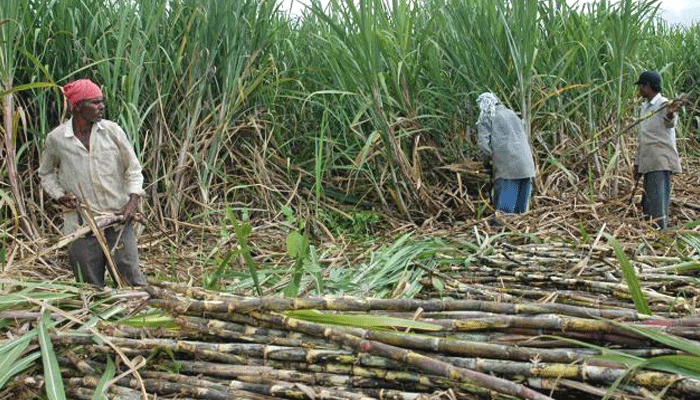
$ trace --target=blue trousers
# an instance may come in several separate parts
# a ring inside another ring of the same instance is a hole
[[[531,178],[525,178],[523,179],[497,179],[494,183],[494,191],[493,202],[496,209],[506,213],[523,213],[528,210],[531,191]]]
[[[671,183],[671,171],[654,171],[644,174],[644,193],[642,199],[642,209],[645,216],[651,218],[658,229],[666,229],[668,225],[668,218],[670,207]]]

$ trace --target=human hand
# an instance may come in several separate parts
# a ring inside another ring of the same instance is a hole
[[[124,221],[128,223],[134,220],[138,211],[139,200],[139,196],[135,194],[130,194],[129,200],[124,207],[121,212],[124,218]]]
[[[669,102],[667,106],[667,118],[669,119],[673,118],[673,114],[674,114],[684,105],[689,102],[688,98],[686,94],[682,94]]]
[[[63,205],[68,208],[77,208],[79,203],[79,202],[75,195],[70,192],[66,192],[64,196],[63,196],[56,200]]]
[[[678,101],[673,101],[667,108],[666,119],[671,120],[674,118],[674,114],[679,110],[682,105],[682,102]]]
[[[678,111],[682,105],[682,102],[680,101],[673,101],[667,108],[668,113],[670,114],[674,113]]]

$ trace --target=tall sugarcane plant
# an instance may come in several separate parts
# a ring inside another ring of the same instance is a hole
[[[630,86],[629,81],[634,75],[634,64],[630,65],[628,57],[641,47],[641,41],[645,39],[644,35],[650,31],[649,27],[654,21],[649,17],[655,13],[654,7],[658,8],[655,1],[651,0],[639,2],[635,2],[631,0],[624,0],[615,5],[609,14],[611,30],[612,54],[610,54],[610,66],[615,77],[613,89],[617,99],[616,106],[616,133],[622,129],[622,103],[623,95]],[[614,164],[615,176],[619,170],[618,155],[622,153],[621,144],[621,138],[618,134],[615,144],[615,151],[611,159]],[[618,188],[618,180],[614,178],[612,188],[613,194],[617,194]],[[643,58],[639,61],[644,62]]]
[[[34,225],[29,219],[25,206],[24,189],[20,184],[17,159],[17,141],[18,125],[23,117],[21,109],[17,110],[15,103],[15,97],[14,78],[17,60],[17,55],[14,50],[16,46],[22,39],[25,27],[18,22],[27,11],[17,3],[3,5],[3,13],[0,22],[0,41],[3,45],[0,49],[0,88],[3,120],[2,127],[4,154],[6,158],[6,162],[9,184],[12,197],[9,204],[14,210],[14,217],[19,220],[21,227],[29,238],[35,238],[37,234]]]
[[[17,199],[26,198],[40,210],[44,200],[34,174],[43,138],[50,129],[70,116],[57,85],[82,76],[100,81],[107,99],[107,115],[124,126],[144,166],[150,218],[181,232],[180,220],[226,221],[225,210],[254,210],[256,214],[279,219],[281,205],[288,205],[304,216],[309,207],[317,219],[325,218],[324,201],[390,213],[419,222],[451,207],[443,197],[470,197],[451,193],[452,176],[439,175],[436,167],[452,160],[472,157],[476,94],[489,89],[528,120],[543,192],[577,187],[579,179],[588,179],[589,200],[603,191],[631,158],[623,140],[617,145],[618,124],[633,115],[634,80],[642,68],[655,68],[664,74],[664,91],[687,90],[696,99],[697,60],[690,56],[700,43],[697,27],[684,30],[666,27],[658,21],[658,1],[599,3],[575,7],[562,0],[534,2],[432,0],[419,3],[407,0],[384,2],[379,0],[314,2],[297,18],[283,14],[275,1],[123,1],[69,0],[58,2],[30,0],[3,4],[2,40],[14,46],[2,46],[2,80],[23,112],[3,111],[5,146],[17,152],[7,151],[3,210],[8,215],[23,215]],[[695,127],[690,108],[680,121],[679,141],[682,151],[693,152],[684,134]],[[335,228],[313,220],[308,224],[336,235]],[[40,233],[55,233],[55,226],[38,221]],[[549,177],[564,174],[563,183]]]
[[[15,86],[36,82],[64,83],[77,77],[89,77],[101,82],[106,96],[108,117],[122,123],[146,169],[149,197],[158,205],[159,218],[210,217],[211,205],[224,199],[259,203],[274,209],[282,192],[270,184],[280,176],[289,185],[298,178],[302,187],[314,187],[315,204],[330,193],[333,198],[399,213],[418,221],[444,206],[430,190],[437,182],[431,168],[446,160],[473,155],[470,138],[477,113],[473,102],[479,91],[493,91],[525,119],[542,174],[552,167],[566,172],[569,184],[576,184],[577,152],[591,154],[591,176],[602,176],[590,192],[607,187],[620,159],[630,162],[628,153],[616,151],[617,141],[606,141],[632,113],[633,80],[643,67],[661,70],[670,90],[674,81],[691,91],[697,64],[682,48],[692,49],[698,42],[697,28],[684,31],[663,28],[657,19],[658,1],[597,2],[591,5],[570,5],[564,0],[513,2],[431,0],[419,3],[408,0],[382,1],[378,0],[313,2],[298,16],[283,14],[278,3],[174,0],[98,2],[94,0],[51,2],[33,0],[2,5],[6,19],[2,26],[5,40],[3,64],[5,85],[11,75]],[[35,89],[18,99],[29,117],[21,133],[28,165],[35,165],[42,139],[51,127],[69,116],[58,90]],[[551,151],[571,139],[564,153]],[[30,171],[18,170],[19,181],[25,181]],[[39,189],[34,185],[26,195],[35,199]]]
[[[368,141],[375,137],[376,131],[381,139],[381,159],[385,162],[378,172],[386,176],[389,183],[389,198],[385,198],[382,193],[378,193],[385,204],[391,203],[410,218],[409,210],[416,205],[430,207],[431,200],[421,184],[420,168],[413,156],[414,142],[420,131],[420,123],[417,119],[419,111],[418,107],[420,74],[434,48],[428,40],[432,31],[432,23],[420,18],[419,8],[401,0],[389,3],[377,0],[356,1],[331,1],[330,12],[326,12],[318,3],[314,4],[312,17],[326,24],[330,30],[327,36],[318,35],[317,39],[327,43],[321,47],[321,56],[330,79],[327,83],[339,85],[343,92],[350,94],[355,115],[350,115],[348,120],[365,120],[360,129],[363,134],[361,146],[371,145]],[[360,165],[372,161],[360,156]]]

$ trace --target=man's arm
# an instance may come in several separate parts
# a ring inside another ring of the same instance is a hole
[[[59,183],[58,174],[58,170],[60,161],[58,157],[54,154],[52,141],[50,136],[47,136],[40,160],[40,165],[38,171],[41,185],[44,190],[52,199],[61,201],[61,200],[69,195]]]
[[[131,222],[135,217],[139,209],[140,196],[144,195],[143,186],[143,178],[141,165],[135,153],[133,146],[128,140],[125,133],[119,127],[118,138],[121,155],[125,166],[123,173],[126,181],[126,189],[129,194],[129,199],[123,208],[121,213],[124,217],[125,222]]]
[[[124,176],[126,184],[126,188],[127,193],[142,196],[146,193],[143,190],[143,182],[142,167],[135,153],[133,146],[130,142],[121,128],[118,127],[117,137],[118,145],[120,149],[120,154],[122,158],[122,162],[124,166],[124,170],[120,171]]]
[[[491,131],[487,127],[482,124],[478,124],[478,131],[477,142],[480,156],[485,164],[490,166],[492,162],[492,156],[493,154],[491,146]]]
[[[676,114],[682,105],[682,101],[671,101],[666,110],[666,114],[664,116],[664,125],[668,128],[673,128],[676,123]]]
[[[131,193],[128,201],[122,210],[122,214],[126,223],[131,222],[134,218],[139,209],[139,201],[140,197],[136,194]]]

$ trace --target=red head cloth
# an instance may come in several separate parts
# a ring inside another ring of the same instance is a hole
[[[88,79],[81,79],[74,81],[67,84],[62,88],[64,95],[69,101],[71,111],[75,110],[75,106],[80,100],[89,99],[102,96],[102,92],[99,86]]]

